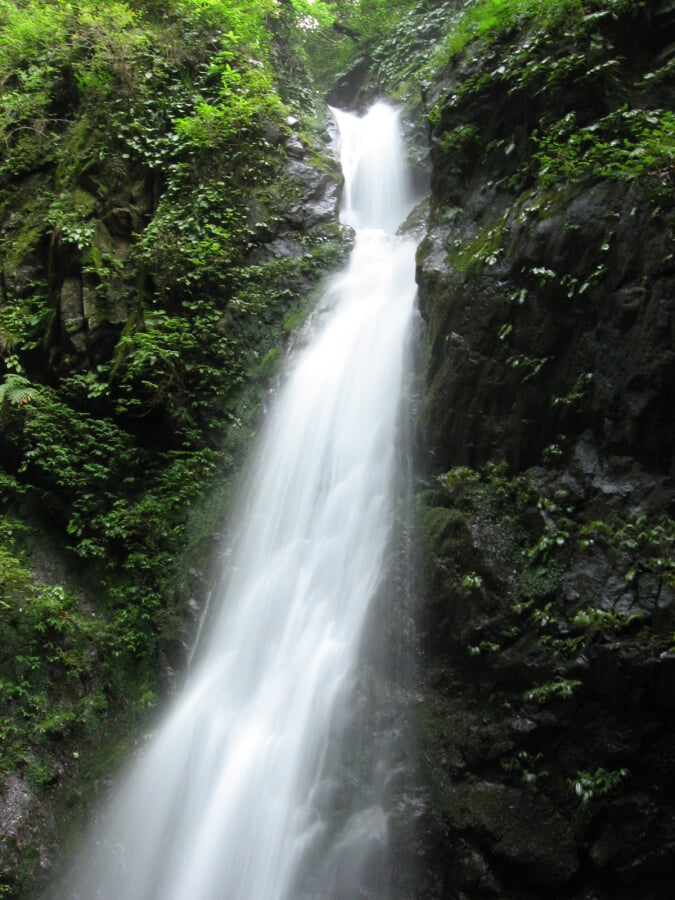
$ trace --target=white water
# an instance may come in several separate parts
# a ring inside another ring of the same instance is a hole
[[[415,296],[413,242],[393,234],[410,206],[396,112],[379,103],[362,119],[337,111],[346,181],[342,218],[357,229],[356,243],[347,269],[333,278],[323,302],[330,308],[322,327],[293,365],[264,435],[234,557],[234,568],[206,649],[177,704],[130,775],[105,819],[105,831],[91,840],[68,884],[68,895],[85,900],[292,900],[301,897],[347,899],[358,895],[358,871],[370,847],[381,848],[387,841],[387,817],[377,798],[345,812],[337,825],[332,810],[336,794],[335,722],[349,709],[351,684],[369,604],[379,584],[392,525],[396,424],[402,383],[404,348]],[[337,879],[320,875],[338,867],[342,873]]]

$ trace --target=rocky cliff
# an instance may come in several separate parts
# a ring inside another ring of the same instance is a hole
[[[419,612],[422,650],[421,757],[428,794],[419,836],[428,883],[418,896],[445,898],[666,898],[675,857],[674,753],[675,615],[672,397],[675,386],[672,31],[664,4],[588,4],[581,17],[518,21],[493,39],[473,40],[453,55],[426,93],[432,160],[432,209],[429,230],[418,252],[419,303],[428,327],[428,360],[418,429],[429,476],[419,499],[423,588]]]

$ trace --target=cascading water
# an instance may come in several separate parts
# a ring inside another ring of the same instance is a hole
[[[379,103],[363,119],[337,110],[345,183],[342,218],[356,229],[356,243],[347,269],[332,280],[324,300],[331,312],[292,366],[261,444],[219,619],[180,699],[123,785],[98,834],[83,851],[66,888],[59,895],[89,900],[290,900],[363,896],[358,880],[371,849],[386,846],[388,821],[377,795],[377,773],[364,800],[346,802],[336,735],[345,734],[355,668],[369,606],[382,578],[394,511],[395,449],[405,347],[414,301],[414,242],[394,235],[410,206],[397,113]],[[387,895],[385,879],[369,892]]]

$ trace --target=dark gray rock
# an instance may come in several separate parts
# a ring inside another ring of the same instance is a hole
[[[61,288],[59,303],[59,313],[61,326],[62,338],[69,350],[80,357],[84,357],[86,353],[86,338],[82,291],[82,283],[80,277],[66,278]]]
[[[297,135],[293,135],[286,140],[284,145],[289,156],[294,159],[301,159],[305,156],[306,150],[302,142]]]
[[[538,47],[536,34],[515,29],[501,43],[457,55],[424,96],[430,111],[431,198],[429,227],[417,253],[419,307],[427,325],[427,362],[417,437],[433,472],[508,461],[511,482],[484,476],[427,492],[421,504],[423,582],[419,620],[423,650],[420,742],[429,794],[423,845],[430,870],[430,897],[585,900],[666,900],[675,859],[675,809],[672,651],[675,609],[672,579],[657,558],[670,559],[675,465],[674,366],[675,282],[672,257],[672,186],[661,189],[647,179],[571,178],[538,190],[534,135],[572,112],[578,125],[591,125],[630,99],[634,107],[672,105],[672,89],[655,76],[653,92],[637,86],[658,60],[650,58],[647,17],[631,13],[597,18],[598,44],[559,45],[555,35]],[[534,60],[560,60],[577,51],[619,67],[613,84],[539,82]],[[465,127],[473,142],[450,153],[445,149]],[[520,85],[516,59],[527,60],[527,89]],[[478,574],[481,585],[466,589],[465,573]],[[582,782],[592,786],[584,802],[573,787]]]
[[[285,217],[289,224],[302,230],[313,228],[320,224],[336,221],[338,208],[339,188],[337,180],[329,175],[300,160],[290,160],[285,170],[291,182],[297,185],[297,199],[291,199],[287,206]]]

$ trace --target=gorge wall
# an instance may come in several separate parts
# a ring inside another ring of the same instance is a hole
[[[418,253],[419,304],[428,327],[428,358],[418,432],[430,478],[419,498],[422,561],[420,757],[429,795],[419,835],[428,882],[419,896],[445,898],[666,898],[675,851],[673,698],[675,694],[675,583],[673,577],[673,391],[675,386],[672,150],[657,150],[653,136],[672,116],[672,31],[637,5],[619,11],[606,4],[575,22],[514,28],[493,42],[475,42],[456,55],[424,96],[431,129],[431,224]]]

